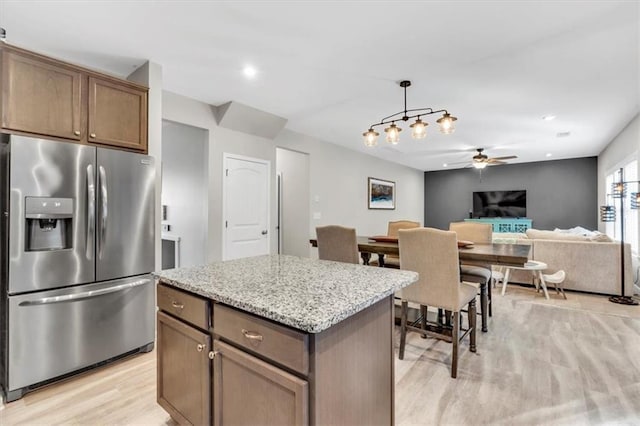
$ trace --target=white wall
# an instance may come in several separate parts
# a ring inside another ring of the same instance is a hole
[[[321,213],[321,220],[311,219],[307,237],[315,236],[315,226],[333,224],[355,227],[360,235],[386,234],[388,221],[402,219],[415,220],[422,223],[424,196],[424,177],[423,172],[353,151],[285,129],[273,140],[243,133],[219,127],[216,122],[213,108],[209,105],[171,92],[163,92],[162,115],[164,119],[201,128],[209,131],[209,192],[207,261],[221,260],[222,242],[222,156],[225,152],[268,160],[272,163],[271,218],[270,235],[276,235],[276,146],[310,154],[310,174],[311,216],[315,212]],[[396,210],[367,210],[367,180],[368,176],[396,181]],[[271,237],[271,252],[276,253],[277,241]]]
[[[310,160],[308,154],[278,147],[276,147],[276,166],[281,178],[280,221],[280,227],[279,231],[281,243],[280,250],[281,254],[293,255],[305,257],[309,257],[309,250],[308,231],[310,227],[310,172],[309,168]]]
[[[634,159],[638,159],[638,153],[640,150],[640,116],[636,115],[630,122],[605,148],[598,156],[598,206],[607,204],[606,194],[611,190],[605,187],[605,177],[624,163]],[[599,230],[605,233],[605,224],[599,221]],[[632,187],[632,191],[635,192],[636,188]]]
[[[155,157],[156,170],[155,191],[155,220],[156,228],[155,243],[155,270],[161,270],[162,264],[161,260],[162,254],[160,225],[161,221],[161,174],[162,152],[162,104],[163,86],[162,67],[155,63],[148,61],[126,78],[129,80],[145,85],[149,88],[148,95],[148,155]]]
[[[278,146],[310,153],[311,173],[311,213],[312,217],[309,234],[315,237],[315,226],[337,224],[356,228],[358,235],[386,235],[388,221],[404,219],[423,222],[424,194],[424,172],[354,151],[285,129],[279,135],[275,141]],[[396,185],[396,210],[369,210],[367,201],[368,177],[394,181]],[[321,219],[313,219],[313,213],[321,213]]]
[[[180,250],[181,268],[205,263],[206,243],[207,238],[208,178],[207,170],[208,162],[207,148],[208,144],[208,138],[207,131],[194,127],[170,122],[165,120],[163,124],[162,139],[162,205],[167,205],[167,220],[162,222],[171,225],[171,231],[165,233],[180,238]]]

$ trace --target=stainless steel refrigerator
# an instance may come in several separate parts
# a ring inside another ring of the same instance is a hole
[[[2,220],[0,230],[1,297],[0,378],[6,402],[18,399],[31,389],[128,353],[152,350],[154,338],[154,281],[149,273],[154,269],[154,189],[155,173],[154,158],[144,155],[78,144],[2,134],[0,149],[1,174],[0,201]]]

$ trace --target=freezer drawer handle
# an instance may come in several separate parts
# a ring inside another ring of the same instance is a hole
[[[66,302],[80,300],[104,295],[145,285],[152,281],[148,279],[141,279],[133,282],[106,288],[74,294],[44,298],[35,300],[26,301],[19,303],[19,306],[32,306],[49,304]]]

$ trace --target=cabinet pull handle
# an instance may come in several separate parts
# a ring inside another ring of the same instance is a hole
[[[74,133],[76,136],[80,135],[80,131],[79,130],[75,130],[77,131],[74,131]]]
[[[198,352],[202,352],[204,350],[205,346],[204,344],[198,344],[197,346],[197,350]]]
[[[210,351],[208,355],[209,359],[213,360],[219,353],[219,351]]]
[[[249,331],[245,329],[242,329],[242,333],[247,339],[259,341],[263,341],[263,336],[260,334],[255,332]]]
[[[182,309],[184,308],[184,304],[178,303],[180,302],[172,301],[172,306],[177,309]]]
[[[96,138],[96,134],[95,133],[91,133],[90,136],[92,138]]]

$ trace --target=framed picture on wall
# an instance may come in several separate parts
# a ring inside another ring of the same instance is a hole
[[[368,180],[368,209],[395,209],[395,182],[369,177]]]

